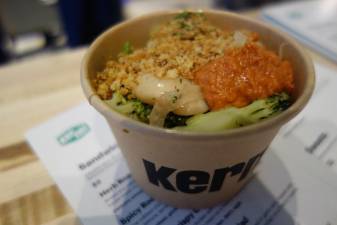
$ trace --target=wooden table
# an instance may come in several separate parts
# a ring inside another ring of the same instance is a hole
[[[25,141],[24,134],[28,129],[69,108],[76,105],[85,99],[82,93],[79,81],[79,70],[82,57],[84,53],[84,49],[65,51],[51,55],[43,55],[36,58],[13,64],[0,68],[0,185],[0,225],[38,225],[42,224],[58,225],[65,224],[70,225],[79,224],[72,210],[62,196],[44,167],[31,150]]]
[[[59,191],[44,167],[25,142],[24,133],[28,129],[69,108],[76,105],[85,99],[82,93],[79,81],[79,71],[81,59],[84,53],[84,49],[66,51],[51,55],[43,55],[36,58],[13,64],[0,68],[0,194],[0,225],[70,225],[79,224],[72,210]],[[337,65],[310,51],[313,58],[320,63],[331,66],[337,70]]]

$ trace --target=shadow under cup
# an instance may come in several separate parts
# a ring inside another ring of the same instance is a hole
[[[96,73],[104,68],[106,61],[120,52],[122,44],[129,40],[137,48],[144,46],[149,37],[150,30],[156,25],[170,19],[179,12],[162,12],[148,15],[127,21],[111,28],[96,39],[89,48],[83,62],[81,70],[81,81],[84,92],[91,105],[104,115],[112,130],[127,162],[132,175],[137,184],[147,193],[156,199],[176,207],[189,208],[198,208],[209,207],[230,199],[243,187],[252,176],[254,168],[282,125],[287,122],[302,110],[310,98],[314,87],[314,69],[311,61],[301,47],[287,36],[259,22],[231,13],[219,11],[205,11],[204,13],[211,23],[221,28],[232,29],[247,29],[259,33],[261,41],[269,48],[273,50],[292,63],[295,76],[295,91],[293,95],[293,104],[286,110],[279,115],[256,124],[236,129],[210,134],[181,132],[153,127],[133,120],[111,110],[96,94],[89,81]]]

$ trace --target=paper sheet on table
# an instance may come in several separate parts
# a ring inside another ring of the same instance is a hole
[[[316,0],[314,1],[298,1],[272,5],[262,10],[262,15],[264,19],[287,32],[296,38],[337,63],[337,0]]]
[[[337,96],[337,73],[318,65],[316,67],[319,77],[314,97],[306,109],[290,124],[282,130],[262,160],[256,171],[256,175],[248,185],[234,198],[230,202],[212,208],[199,210],[176,209],[156,201],[143,192],[133,181],[115,140],[103,118],[92,107],[85,103],[62,114],[31,130],[27,134],[27,139],[73,208],[84,225],[111,225],[115,224],[130,225],[140,224],[159,225],[195,225],[212,224],[293,225],[297,224],[310,225],[330,225],[337,224],[337,181],[335,160],[337,159],[336,136],[336,130],[337,118],[332,118],[337,112],[337,104],[332,104],[332,96]],[[325,139],[321,137],[322,133],[327,134]],[[322,158],[323,163],[317,159]],[[330,165],[331,169],[324,164]]]
[[[337,94],[337,71],[332,70],[319,64],[315,64],[316,74],[316,84],[313,96],[303,111],[294,119],[283,128],[278,136],[277,143],[282,146],[286,145],[293,149],[295,145],[299,146],[297,151],[305,152],[319,159],[337,173]]]

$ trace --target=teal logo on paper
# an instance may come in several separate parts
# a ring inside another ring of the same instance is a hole
[[[79,140],[85,136],[86,134],[90,132],[90,127],[85,123],[80,123],[66,130],[61,134],[57,137],[57,140],[60,145],[67,145],[75,142]]]

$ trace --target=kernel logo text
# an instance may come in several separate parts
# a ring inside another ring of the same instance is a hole
[[[237,182],[239,182],[246,178],[249,173],[256,165],[264,153],[264,151],[249,159],[247,162],[241,162],[234,165],[229,166],[222,168],[216,168],[212,174],[205,171],[199,170],[182,170],[180,171],[174,168],[163,166],[158,166],[154,163],[147,160],[143,159],[143,162],[148,179],[151,184],[158,186],[170,191],[177,192],[179,191],[185,193],[193,194],[200,193],[205,191],[212,192],[220,191],[228,176],[233,177],[237,177]],[[175,183],[171,183],[169,178],[173,176]]]

